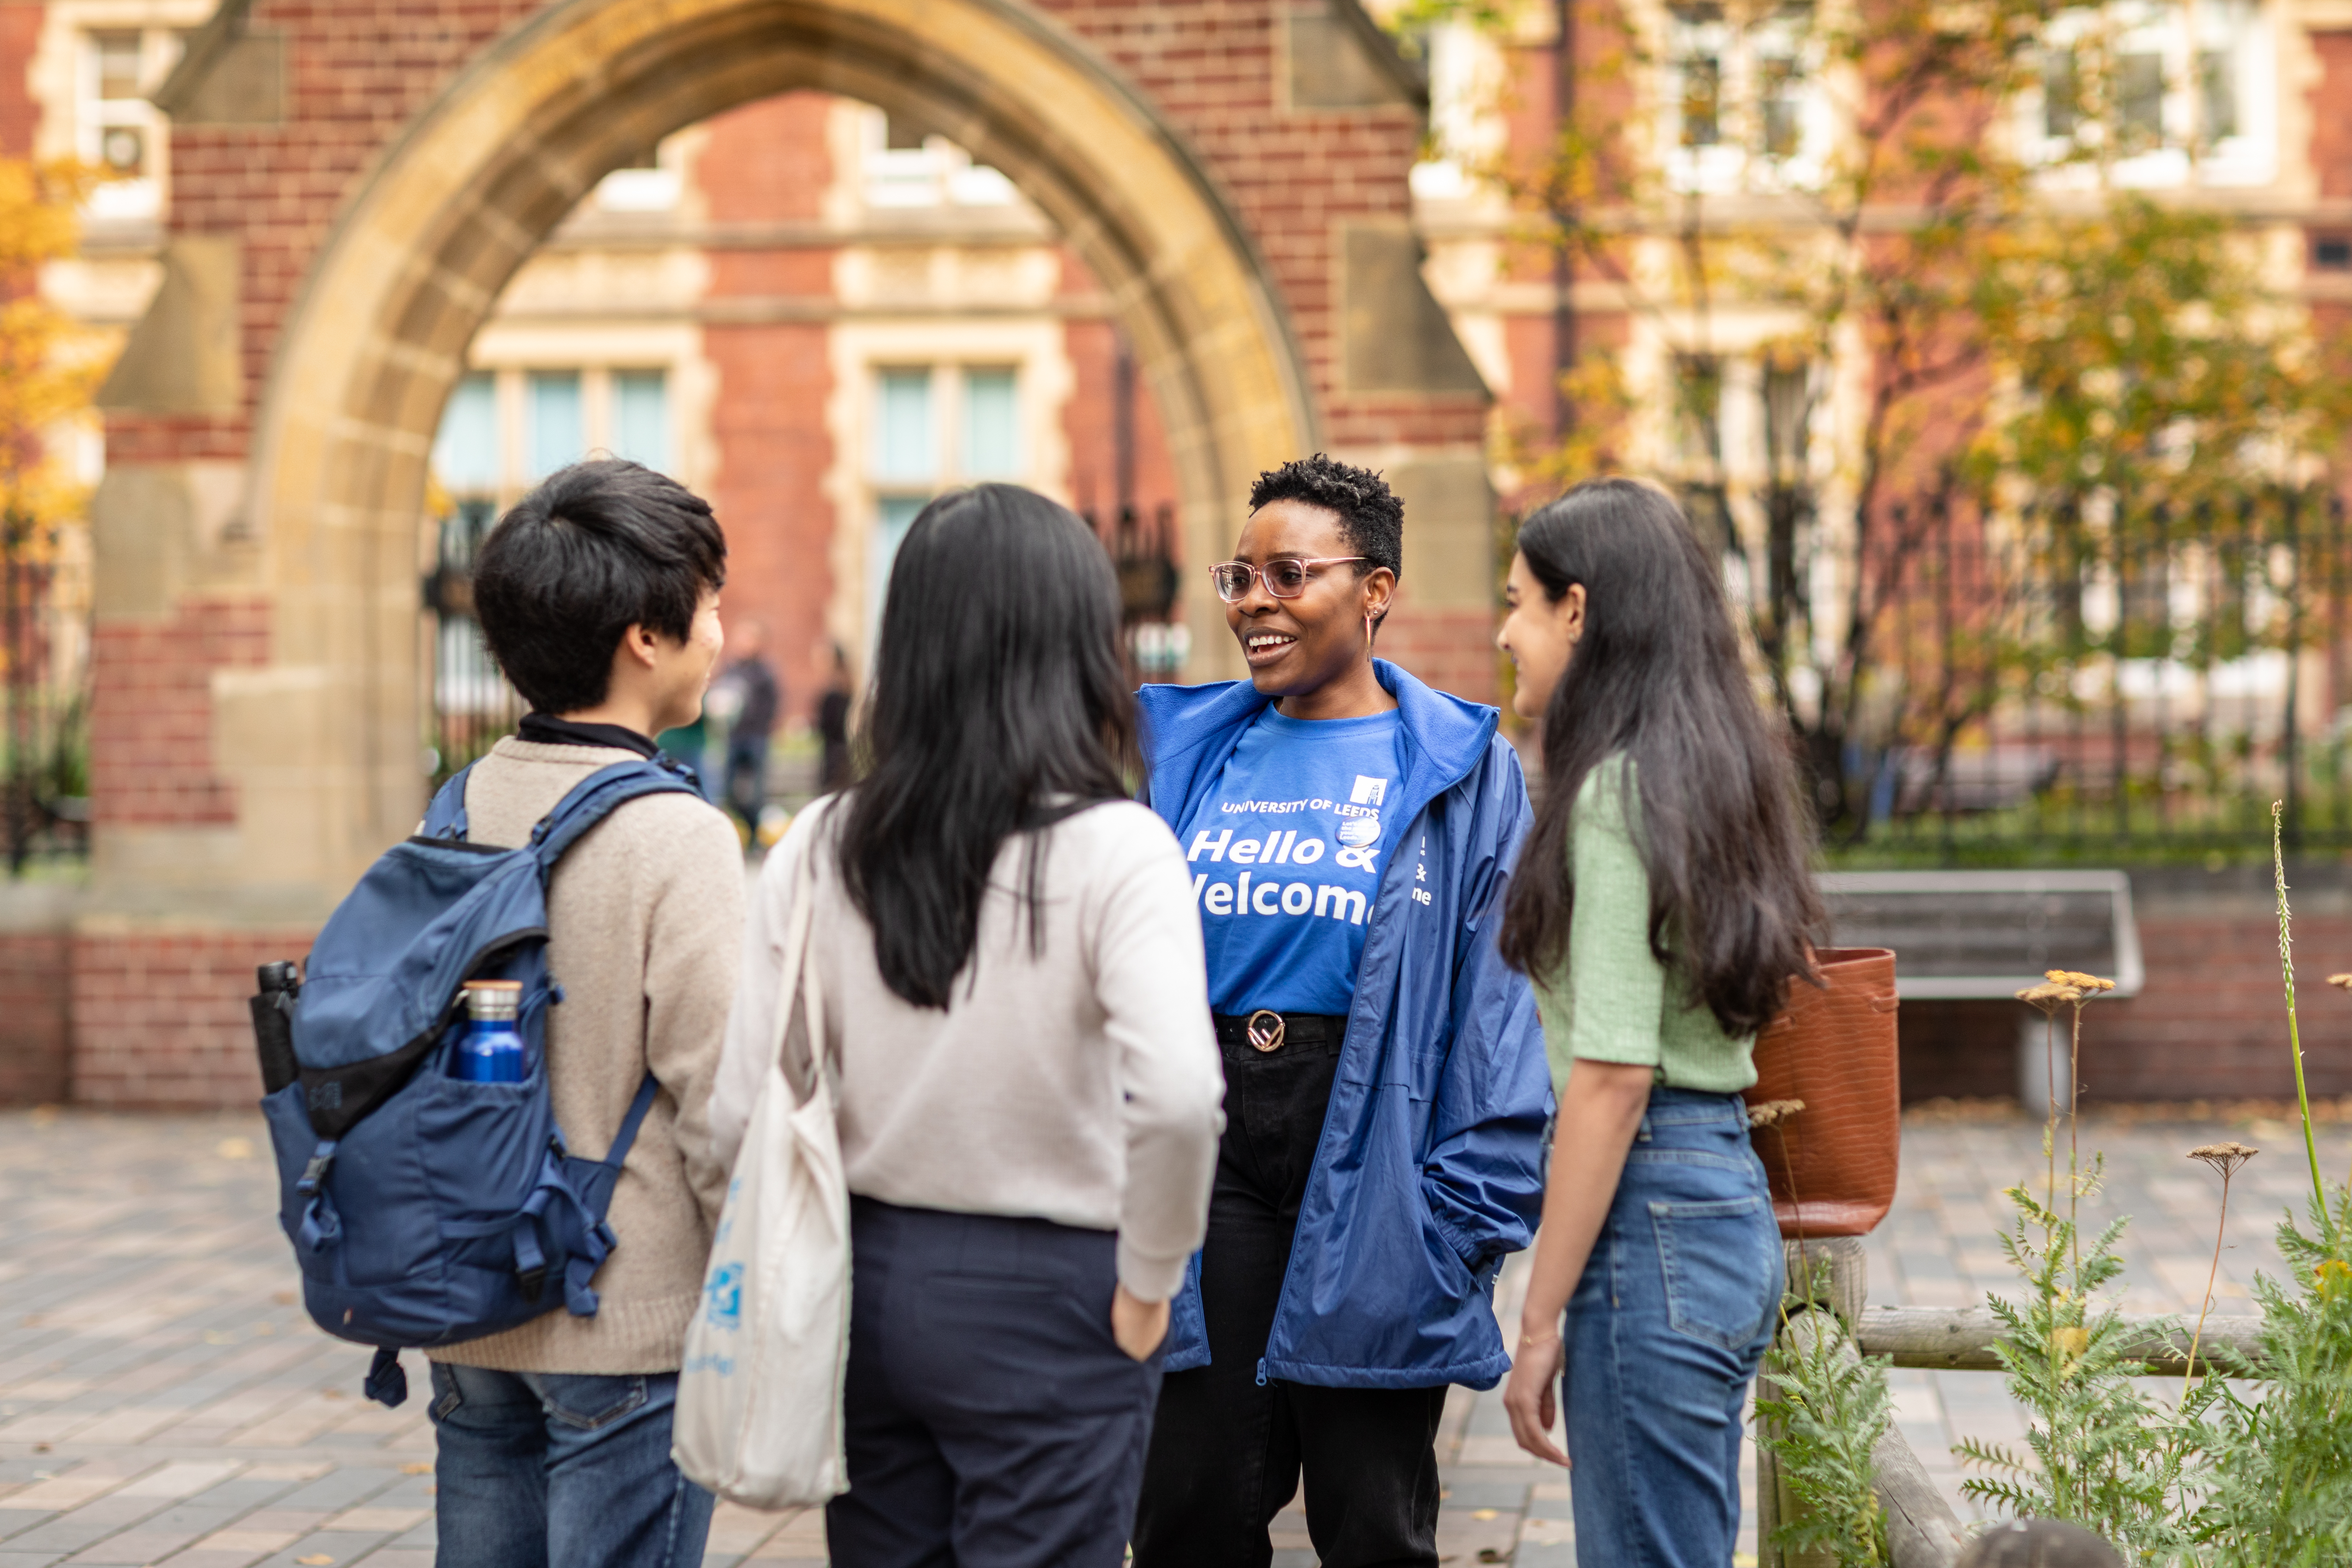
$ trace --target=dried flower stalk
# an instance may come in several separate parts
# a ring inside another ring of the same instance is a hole
[[[2115,981],[2081,972],[2053,969],[2046,971],[2043,982],[2015,993],[2018,999],[2044,1012],[2046,1025],[2045,1076],[2048,1082],[2048,1114],[2045,1125],[2044,1146],[2048,1165],[2045,1206],[2054,1205],[2054,1135],[2057,1114],[2054,1092],[2054,1019],[2059,1006],[2071,1007],[2069,1131],[2070,1200],[2069,1221],[2075,1222],[2081,1193],[2079,1164],[2080,1032],[2083,1006],[2115,989]]]
[[[2055,977],[2061,972],[2047,972],[2051,978],[2016,993],[2017,999],[2042,1012],[2045,1018],[2045,1109],[2044,1151],[2046,1163],[2045,1207],[2054,1207],[2054,1141],[2058,1110],[2055,1099],[2054,1038],[2056,1012],[2061,1005],[2081,1003],[2083,992]]]
[[[2218,1264],[2224,1239],[2230,1184],[2235,1171],[2261,1151],[2234,1142],[2202,1145],[2189,1152],[2188,1157],[2200,1161],[2218,1173],[2222,1180],[2222,1194],[2216,1244],[2207,1288],[2189,1353],[2182,1397],[2185,1402],[2190,1390],[2196,1368],[2196,1354],[2203,1326],[2212,1303],[2214,1284],[2218,1277]]]

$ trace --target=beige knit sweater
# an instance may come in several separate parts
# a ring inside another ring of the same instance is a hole
[[[662,1088],[626,1158],[607,1216],[620,1245],[593,1280],[602,1303],[593,1318],[576,1318],[562,1306],[512,1331],[431,1352],[434,1360],[500,1370],[581,1373],[663,1373],[678,1369],[685,1331],[697,1304],[729,1173],[712,1157],[707,1112],[740,965],[746,879],[739,842],[728,820],[711,805],[684,794],[660,794],[622,805],[569,850],[554,869],[549,898],[549,970],[566,995],[549,1014],[547,1047],[552,1109],[573,1155],[604,1158],[648,1067]],[[472,840],[516,847],[576,783],[633,753],[614,749],[528,743],[509,736],[473,770],[466,795]]]

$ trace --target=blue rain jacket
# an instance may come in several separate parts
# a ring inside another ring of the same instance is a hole
[[[1492,1388],[1509,1368],[1491,1300],[1505,1257],[1528,1245],[1540,1211],[1552,1096],[1540,1026],[1528,980],[1503,963],[1496,946],[1510,867],[1531,816],[1521,768],[1491,709],[1434,691],[1395,666],[1376,659],[1377,679],[1400,702],[1403,774],[1385,817],[1410,825],[1395,837],[1371,913],[1331,1097],[1259,1377],[1327,1386]],[[1146,686],[1140,694],[1150,803],[1178,830],[1269,700],[1244,681],[1192,687]],[[1209,1363],[1196,1255],[1171,1311],[1167,1370]]]

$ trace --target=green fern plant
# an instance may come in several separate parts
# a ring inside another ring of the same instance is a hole
[[[2352,1562],[2352,1258],[2343,1238],[2352,1232],[2352,1189],[2338,1188],[2332,1217],[2312,1206],[2310,1234],[2286,1217],[2278,1231],[2279,1249],[2293,1271],[2288,1284],[2260,1275],[2253,1289],[2264,1313],[2265,1384],[2261,1396],[2249,1402],[2224,1378],[2210,1376],[2181,1414],[2202,1457],[2205,1500],[2192,1521],[2216,1568],[2334,1568]]]
[[[2136,1384],[2137,1363],[2126,1353],[2131,1336],[2116,1307],[2094,1300],[2125,1268],[2115,1248],[2128,1221],[2119,1218],[2084,1243],[2070,1215],[2021,1184],[2006,1190],[2018,1215],[2000,1244],[2026,1286],[2022,1304],[1990,1296],[1988,1304],[2006,1331],[1994,1348],[2008,1374],[2009,1391],[2030,1415],[2025,1453],[2005,1445],[1968,1438],[1955,1449],[1964,1463],[1993,1473],[1964,1481],[1965,1494],[2014,1515],[2063,1520],[2084,1525],[2147,1564],[2172,1561],[2192,1542],[2180,1515],[2189,1500],[2183,1474],[2194,1446]],[[2095,1155],[2088,1172],[2070,1172],[2069,1212],[2099,1190],[2105,1162]]]
[[[1885,1514],[1875,1493],[1873,1452],[1892,1424],[1886,1358],[1863,1358],[1850,1352],[1848,1331],[1831,1312],[1816,1310],[1807,1319],[1818,1332],[1791,1333],[1790,1297],[1782,1307],[1782,1331],[1765,1356],[1757,1407],[1759,1446],[1775,1456],[1793,1504],[1791,1517],[1773,1532],[1773,1543],[1787,1551],[1829,1550],[1841,1568],[1887,1568],[1892,1563]]]

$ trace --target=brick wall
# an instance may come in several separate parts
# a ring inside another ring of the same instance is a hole
[[[211,675],[216,668],[266,664],[268,651],[268,611],[265,602],[247,598],[199,598],[184,601],[172,616],[160,621],[100,620],[93,630],[91,745],[94,818],[100,824],[197,824],[235,822],[236,805],[230,785],[215,773],[211,744]]]
[[[2085,1012],[2082,1067],[2086,1097],[2134,1100],[2285,1096],[2293,1093],[2293,1074],[2274,927],[2268,910],[2223,908],[2206,913],[2162,913],[2140,922],[2147,984],[2136,999],[2095,1004]],[[2352,968],[2352,914],[2300,915],[2295,923],[2300,1028],[2308,1088],[2314,1095],[2352,1094],[2352,997],[2324,984],[2328,973]]]
[[[259,1092],[245,1004],[257,963],[307,952],[313,933],[293,929],[278,931],[0,932],[0,1104],[64,1100],[118,1106],[245,1106]],[[2199,910],[2158,906],[2139,921],[2148,982],[2138,998],[2097,1003],[2085,1013],[2084,1067],[2086,1102],[2287,1097],[2293,1089],[2273,925],[2257,900],[2231,899]],[[1900,1026],[1904,1099],[2007,1096],[2015,1093],[2015,1047],[2027,1010],[2008,1002],[1911,1002],[1903,1008]],[[2352,970],[2352,909],[2301,912],[2296,922],[2301,1022],[2308,1084],[2314,1096],[2352,1094],[2352,999],[2323,983],[2339,966]],[[68,1072],[68,1019],[77,1043]]]
[[[1291,7],[1261,0],[1044,0],[1039,6],[1075,29],[1139,87],[1202,154],[1213,178],[1233,202],[1279,284],[1324,411],[1326,441],[1338,448],[1480,440],[1486,406],[1479,399],[1387,398],[1349,393],[1342,374],[1336,245],[1339,226],[1349,220],[1404,221],[1411,210],[1406,174],[1418,155],[1422,128],[1418,112],[1402,104],[1373,109],[1315,110],[1292,107],[1279,27]]]
[[[0,157],[24,157],[30,153],[38,120],[38,107],[32,99],[27,74],[44,21],[45,5],[17,0],[0,0]]]
[[[1070,452],[1069,490],[1073,506],[1093,514],[1106,527],[1115,521],[1118,497],[1116,469],[1116,395],[1117,327],[1108,320],[1074,318],[1063,329],[1075,382],[1062,416]],[[1133,502],[1147,525],[1163,504],[1174,507],[1180,500],[1172,464],[1149,385],[1139,373],[1134,379],[1134,428]],[[1065,298],[1100,299],[1103,292],[1074,254],[1064,252]],[[1181,525],[1171,523],[1170,545],[1180,553],[1179,569],[1192,572],[1196,566],[1181,560]],[[1245,493],[1229,498],[1234,533],[1237,534]],[[1255,476],[1237,476],[1243,485]]]
[[[249,15],[249,30],[287,37],[287,123],[274,126],[183,125],[172,133],[172,227],[178,232],[236,236],[244,245],[244,411],[234,417],[205,419],[115,415],[108,419],[110,461],[246,456],[253,408],[265,384],[278,331],[326,235],[357,179],[428,98],[484,48],[541,6],[537,0],[258,0]]]
[[[2323,197],[2341,197],[2352,194],[2352,119],[2341,111],[2347,92],[2352,92],[2352,32],[2314,32],[2309,38],[2321,68],[2320,79],[2311,88],[2311,159]]]
[[[1494,618],[1485,610],[1433,610],[1413,605],[1409,588],[1400,588],[1397,604],[1380,629],[1375,651],[1436,689],[1474,700],[1491,703],[1497,700],[1497,654],[1493,646]]]
[[[2137,997],[2094,1003],[2084,1012],[2081,1073],[2085,1101],[2290,1097],[2294,1087],[2273,907],[2260,890],[2267,873],[2243,868],[2221,873],[2160,868],[2132,873],[2146,982]],[[2352,970],[2352,868],[2315,866],[2292,870],[2300,1026],[2308,1089],[2314,1096],[2352,1094],[2352,996],[2326,985],[2328,973]],[[1906,1002],[1901,1015],[1905,1099],[2014,1093],[2014,1047],[2030,1012],[2011,1002]]]
[[[822,485],[835,455],[825,411],[833,383],[824,325],[813,322],[714,323],[704,328],[704,350],[719,379],[710,423],[719,459],[710,497],[730,546],[725,615],[733,627],[756,619],[769,633],[764,654],[783,682],[786,713],[806,720],[832,672],[818,648],[833,587],[830,549],[835,509]],[[824,136],[831,99],[816,93],[793,93],[737,108],[710,121],[696,175],[715,224],[754,224],[815,219],[833,173]],[[832,292],[832,247],[711,251],[709,299],[824,296]]]
[[[1319,110],[1293,108],[1276,36],[1286,7],[1263,0],[1045,0],[1040,7],[1076,31],[1140,88],[1196,149],[1254,235],[1281,289],[1325,410],[1328,441],[1339,447],[1479,440],[1485,404],[1475,397],[1430,399],[1351,394],[1343,384],[1335,236],[1348,220],[1404,221],[1410,209],[1407,173],[1419,153],[1421,119],[1409,106]],[[109,424],[115,461],[134,453],[241,456],[251,406],[266,374],[279,327],[331,223],[370,162],[432,94],[488,46],[541,7],[530,0],[257,0],[250,26],[288,37],[289,121],[279,127],[184,126],[173,132],[173,227],[181,232],[237,234],[245,244],[247,416],[202,422],[119,416]],[[772,173],[779,186],[814,187],[781,167]]]
[[[194,1106],[248,1107],[261,1093],[247,1002],[255,988],[255,968],[263,962],[299,957],[309,951],[314,933],[299,928],[278,931],[131,929],[115,932],[80,931],[72,942],[70,985],[75,1039],[70,1096],[78,1102],[115,1107]]]
[[[2007,1098],[2017,1094],[2016,1048],[2023,1021],[2031,1016],[2021,1004],[2000,1001],[1906,1002],[1898,1014],[1900,1089],[1905,1103],[1937,1098]]]
[[[0,1105],[52,1103],[67,1100],[70,1086],[69,937],[62,931],[0,932]]]

